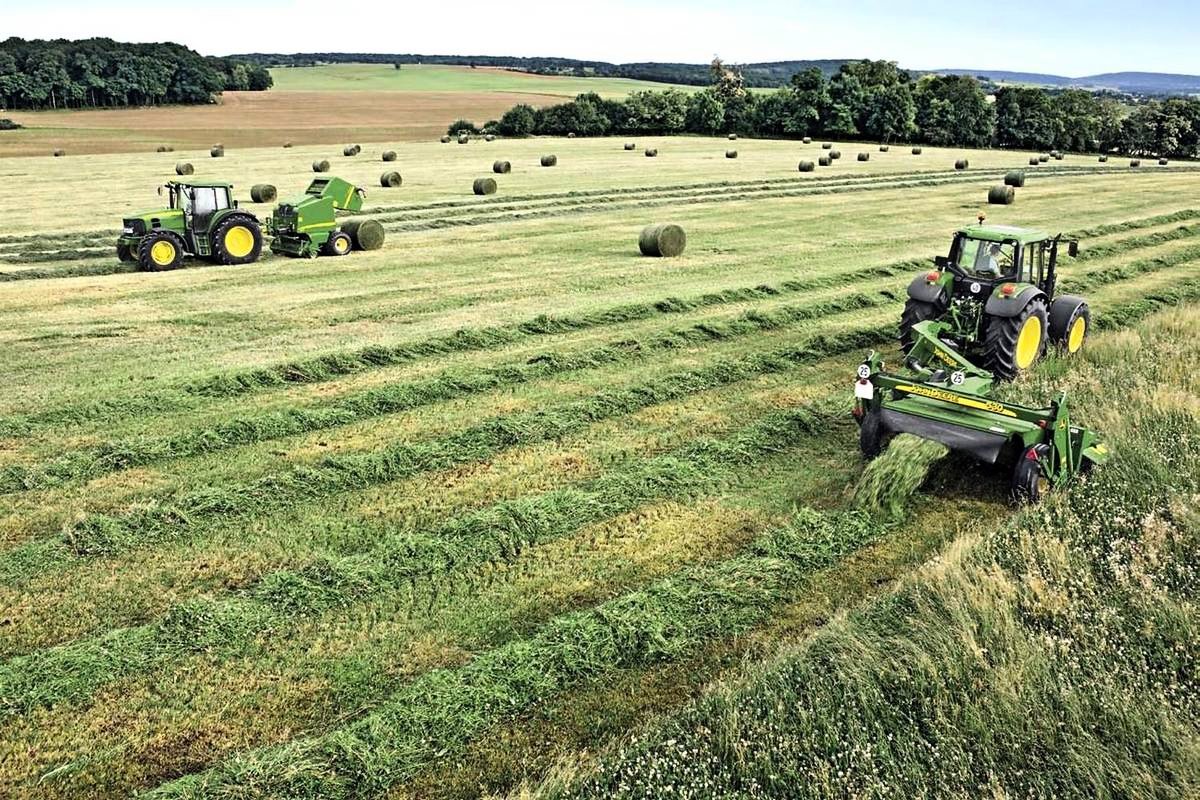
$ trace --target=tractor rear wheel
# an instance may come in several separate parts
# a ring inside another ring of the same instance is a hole
[[[258,260],[261,255],[263,241],[260,226],[256,220],[246,215],[231,215],[222,220],[213,231],[212,240],[212,251],[214,260],[224,265],[234,265],[252,263]]]
[[[129,245],[121,244],[116,244],[116,253],[120,262],[132,262],[136,260],[136,256]]]
[[[913,345],[912,329],[918,323],[934,319],[940,316],[939,307],[934,304],[909,298],[906,302],[899,327],[899,338],[902,351],[907,354]]]
[[[1013,380],[1019,372],[1031,368],[1043,353],[1047,337],[1048,321],[1045,301],[1039,297],[1030,301],[1021,312],[1012,317],[988,317],[984,346],[985,367],[1002,380]]]
[[[177,269],[181,266],[184,253],[184,244],[181,238],[172,232],[157,229],[145,237],[140,244],[138,250],[138,263],[141,270],[148,271],[164,271]]]
[[[1045,444],[1032,447],[1022,453],[1014,467],[1011,485],[1011,496],[1017,503],[1037,504],[1050,487],[1050,482],[1044,474],[1037,458],[1045,456],[1049,449]]]
[[[330,235],[322,249],[324,255],[340,256],[344,256],[350,253],[353,248],[353,243],[350,236],[346,233],[341,231],[336,231]]]

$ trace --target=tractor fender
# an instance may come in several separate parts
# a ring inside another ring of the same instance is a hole
[[[908,286],[907,293],[911,299],[941,307],[947,305],[945,295],[945,288],[939,283],[930,283],[924,273],[915,277]]]
[[[1045,293],[1035,285],[1026,285],[1007,298],[1002,296],[998,291],[994,291],[988,300],[985,307],[985,314],[991,317],[999,317],[1003,318],[1014,317],[1021,313],[1030,302],[1039,297],[1045,300]]]
[[[1050,336],[1055,342],[1065,338],[1067,325],[1078,308],[1087,305],[1086,298],[1072,295],[1060,295],[1053,300],[1050,306],[1048,314],[1048,321]]]
[[[209,230],[215,230],[218,225],[226,219],[233,216],[240,217],[261,226],[260,222],[254,214],[248,211],[233,207],[234,208],[222,209],[214,213],[209,222]]]

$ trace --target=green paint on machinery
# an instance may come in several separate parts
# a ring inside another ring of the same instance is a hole
[[[900,328],[904,365],[902,373],[887,373],[881,355],[872,351],[858,368],[853,414],[860,426],[859,447],[867,459],[876,457],[894,434],[907,433],[937,442],[989,464],[1012,463],[1011,492],[1017,500],[1036,502],[1043,494],[1108,459],[1099,435],[1071,423],[1066,393],[1043,409],[1002,402],[992,397],[998,380],[1011,379],[1013,371],[993,366],[1030,368],[1050,340],[1065,354],[1073,354],[1081,348],[1091,319],[1082,298],[1054,297],[1055,269],[1060,236],[1050,237],[1036,231],[979,224],[958,231],[949,257],[936,259],[937,268],[913,282]],[[989,261],[997,256],[991,245],[1008,246],[1008,262],[979,264],[981,252]],[[1076,255],[1079,246],[1072,240],[1069,253]],[[1048,314],[1044,305],[1052,297]]]
[[[158,190],[169,197],[169,208],[138,213],[123,220],[123,231],[115,246],[119,260],[137,263],[142,270],[158,271],[178,268],[186,255],[224,264],[245,264],[257,261],[262,253],[263,227],[255,215],[240,208],[232,196],[233,184],[222,182],[170,181]],[[314,179],[301,199],[277,205],[266,225],[272,252],[292,256],[345,255],[354,249],[375,249],[383,245],[383,228],[375,221],[360,221],[356,224],[338,225],[338,211],[355,212],[362,208],[365,191],[337,177]]]
[[[336,211],[356,212],[361,210],[366,191],[336,177],[313,179],[302,198],[278,204],[267,224],[267,230],[272,235],[271,252],[288,256],[313,258],[319,254],[332,255],[345,255],[356,246],[349,233],[340,229],[336,217]]]
[[[913,345],[912,328],[922,321],[937,320],[948,323],[946,334],[963,350],[972,354],[1000,380],[1012,380],[1020,371],[1028,369],[1043,355],[1048,344],[1058,344],[1068,353],[1078,352],[1090,330],[1090,311],[1083,297],[1056,294],[1058,254],[1063,238],[1035,230],[1003,226],[985,226],[982,214],[978,224],[957,231],[948,256],[935,259],[935,269],[916,276],[908,288],[908,297],[900,325],[901,346],[906,350]],[[1070,256],[1078,252],[1078,241],[1067,241]]]
[[[190,182],[170,181],[158,190],[169,197],[169,208],[138,213],[124,219],[122,233],[116,244],[118,259],[127,262],[137,262],[142,270],[158,271],[179,268],[185,255],[207,259],[221,264],[242,264],[256,261],[261,253],[263,239],[259,222],[253,214],[240,209],[232,196],[232,184],[221,182]]]

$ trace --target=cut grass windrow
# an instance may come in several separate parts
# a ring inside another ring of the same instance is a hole
[[[1182,225],[1169,230],[1092,246],[1082,244],[1080,252],[1076,260],[1085,261],[1112,256],[1136,249],[1142,249],[1194,237],[1200,234],[1200,225]]]
[[[365,717],[322,735],[243,753],[216,767],[157,788],[149,797],[174,798],[262,797],[366,798],[379,796],[447,752],[456,750],[492,723],[559,692],[620,668],[633,668],[681,658],[713,638],[733,636],[751,629],[800,589],[806,577],[833,564],[884,532],[880,525],[859,512],[817,512],[806,508],[797,512],[787,524],[759,535],[740,555],[709,565],[692,567],[596,607],[556,617],[531,638],[514,641],[481,654],[463,668],[428,671],[393,694]]]
[[[214,426],[165,437],[144,437],[108,442],[98,446],[77,450],[40,465],[9,465],[0,470],[0,493],[46,488],[70,481],[89,480],[104,474],[167,459],[191,457],[243,445],[337,427],[424,406],[577,371],[631,362],[657,352],[673,350],[694,344],[733,339],[834,315],[876,307],[895,301],[890,295],[856,293],[828,301],[784,306],[767,310],[752,310],[728,321],[706,321],[641,340],[625,339],[576,352],[549,351],[520,362],[446,372],[429,380],[391,384],[361,392],[318,408],[292,407],[252,416],[234,417]]]
[[[896,277],[926,266],[926,259],[913,259],[855,269],[832,275],[726,289],[686,298],[674,297],[619,305],[573,315],[543,315],[504,325],[461,329],[453,333],[395,345],[378,345],[278,363],[263,367],[230,371],[208,376],[171,389],[99,400],[32,413],[0,421],[0,435],[15,436],[28,433],[35,428],[117,419],[191,407],[198,399],[232,397],[284,386],[317,383],[380,368],[393,367],[431,357],[497,349],[539,337],[566,334],[738,303],[760,300],[843,285],[854,281]]]
[[[223,520],[259,515],[336,493],[363,489],[426,472],[483,460],[507,449],[555,439],[580,432],[595,423],[755,377],[783,372],[827,357],[887,343],[894,339],[894,326],[886,325],[829,336],[820,333],[806,339],[801,345],[738,358],[723,359],[694,370],[674,373],[628,388],[601,391],[587,399],[537,411],[506,414],[435,440],[395,444],[372,452],[330,456],[313,465],[300,466],[245,483],[187,491],[169,500],[157,501],[112,514],[93,513],[68,526],[61,534],[27,543],[7,551],[0,563],[0,582],[11,585],[73,558],[102,556],[179,539],[204,526]]]
[[[666,453],[639,459],[580,485],[496,503],[429,529],[381,530],[380,537],[368,552],[358,555],[323,557],[300,569],[271,572],[241,597],[189,600],[171,609],[161,622],[118,630],[11,659],[0,667],[0,718],[53,704],[83,700],[102,685],[164,665],[169,660],[204,649],[237,654],[256,641],[295,626],[298,615],[390,595],[420,579],[445,580],[465,570],[514,561],[528,548],[576,533],[588,525],[629,512],[650,501],[690,499],[720,488],[742,469],[776,453],[786,451],[845,416],[844,404],[828,401],[773,414],[724,438],[702,439]]]

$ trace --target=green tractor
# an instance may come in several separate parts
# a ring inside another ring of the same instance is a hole
[[[138,213],[123,220],[123,231],[116,244],[118,258],[124,262],[137,262],[141,269],[153,271],[171,270],[180,267],[185,255],[204,258],[226,265],[252,263],[260,257],[263,242],[261,227],[254,214],[239,209],[237,201],[232,199],[232,184],[220,182],[189,182],[171,181],[158,189],[161,196],[165,192],[169,198],[169,208]]]
[[[900,344],[906,353],[915,345],[914,327],[925,321],[944,322],[939,333],[1001,380],[1013,380],[1020,371],[1031,368],[1051,342],[1070,355],[1080,350],[1089,331],[1090,313],[1086,299],[1070,295],[1056,295],[1056,273],[1060,245],[1065,243],[1061,234],[1053,237],[1040,231],[1007,226],[985,225],[981,214],[979,224],[966,227],[956,232],[948,256],[935,259],[935,269],[917,276],[908,287],[908,297],[899,328]],[[1078,241],[1068,240],[1068,255],[1078,254]]]

